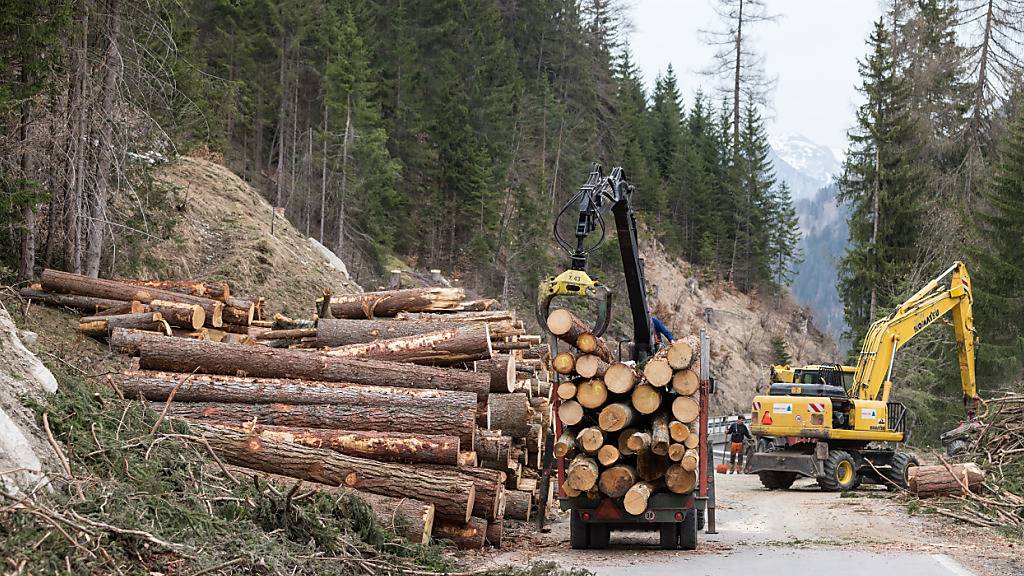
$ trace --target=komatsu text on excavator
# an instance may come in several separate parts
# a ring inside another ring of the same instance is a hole
[[[752,404],[752,433],[760,438],[758,450],[750,460],[751,471],[758,473],[764,486],[770,489],[786,489],[799,477],[814,477],[823,489],[833,491],[853,490],[864,481],[890,486],[906,486],[906,470],[918,462],[913,454],[898,450],[899,445],[908,439],[907,410],[902,403],[890,401],[893,366],[897,351],[930,324],[950,313],[956,339],[964,403],[969,421],[974,419],[978,404],[975,373],[975,340],[972,313],[971,280],[963,263],[956,262],[887,316],[873,323],[865,338],[856,367],[836,364],[807,366],[794,369],[783,366],[772,367],[773,382],[768,394],[755,397]]]

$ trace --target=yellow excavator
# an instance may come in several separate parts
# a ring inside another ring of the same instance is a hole
[[[971,279],[963,262],[955,262],[951,267],[926,285],[886,317],[874,322],[866,335],[856,367],[839,365],[813,365],[794,369],[784,366],[772,367],[772,378],[782,380],[772,383],[768,394],[755,397],[752,403],[752,433],[759,438],[758,449],[750,460],[750,470],[758,474],[763,485],[770,489],[787,489],[799,477],[814,477],[823,489],[831,491],[849,491],[866,482],[906,487],[906,470],[918,463],[916,456],[898,449],[908,436],[906,407],[902,403],[890,401],[893,365],[897,351],[933,322],[950,312],[956,340],[964,403],[969,421],[973,421],[980,400],[977,395],[975,371],[975,338],[972,313]],[[948,433],[942,437],[944,442],[955,437]]]

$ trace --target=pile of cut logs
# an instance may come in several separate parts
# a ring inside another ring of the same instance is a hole
[[[564,459],[564,495],[570,497],[580,496],[622,498],[625,510],[636,516],[645,512],[651,495],[666,490],[680,494],[689,493],[696,487],[700,460],[698,422],[700,413],[699,346],[695,336],[681,339],[660,350],[639,370],[630,364],[612,361],[606,345],[591,333],[586,325],[566,309],[552,311],[547,320],[549,332],[577,349],[558,353],[552,360],[552,369],[568,378],[557,385],[556,393],[559,400],[557,415],[562,428],[554,447],[554,455]]]
[[[281,327],[251,321],[244,342],[199,337],[173,338],[179,315],[162,302],[194,306],[193,330],[208,324],[207,310],[223,312],[232,304],[214,299],[208,283],[182,283],[204,289],[206,296],[181,293],[179,283],[139,286],[132,282],[99,280],[47,270],[41,287],[23,296],[95,314],[82,320],[83,334],[108,336],[111,349],[138,357],[138,368],[125,373],[119,386],[126,399],[145,399],[162,418],[188,421],[224,462],[271,480],[287,477],[366,493],[368,503],[402,535],[418,543],[441,538],[467,549],[501,545],[504,519],[528,521],[535,505],[541,448],[551,424],[550,386],[544,366],[533,347],[540,337],[528,337],[512,311],[482,310],[481,301],[466,302],[462,289],[409,289],[328,297],[322,317],[297,322],[278,316],[269,324],[308,323],[309,328]],[[128,310],[128,315],[150,314],[149,322],[131,323],[121,314],[95,315],[111,309]],[[226,285],[218,297],[230,298]],[[123,304],[145,308],[134,312]]]

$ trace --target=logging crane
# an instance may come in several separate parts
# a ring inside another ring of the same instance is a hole
[[[848,491],[856,488],[862,481],[902,487],[907,487],[907,469],[918,464],[917,456],[897,449],[908,438],[907,409],[902,403],[890,401],[893,367],[897,351],[928,326],[951,312],[956,341],[964,404],[969,422],[942,436],[944,443],[963,442],[964,430],[970,430],[980,401],[977,395],[971,281],[965,265],[958,261],[923,287],[887,316],[874,322],[866,335],[856,367],[836,364],[806,366],[802,368],[774,367],[772,375],[783,376],[787,380],[773,383],[768,394],[755,397],[752,404],[752,433],[760,438],[759,449],[751,459],[751,471],[758,473],[764,486],[770,489],[787,489],[800,476],[816,478],[821,488],[831,491]]]
[[[607,233],[606,215],[611,211],[617,236],[633,330],[632,339],[620,342],[618,360],[642,366],[656,351],[657,342],[655,327],[649,308],[635,214],[630,202],[635,189],[620,166],[605,175],[600,164],[593,163],[588,179],[558,213],[553,227],[556,243],[569,255],[570,265],[564,272],[546,279],[539,285],[536,312],[538,324],[547,327],[552,300],[561,297],[597,300],[597,311],[591,334],[599,336],[606,332],[611,318],[612,292],[608,286],[591,278],[587,271],[589,256],[605,240]],[[562,491],[559,496],[561,509],[570,511],[570,542],[573,548],[602,548],[607,546],[611,529],[627,527],[659,529],[662,548],[696,549],[697,533],[703,526],[707,509],[709,532],[713,531],[713,485],[709,501],[707,466],[700,473],[698,492],[684,494],[664,493],[652,495],[646,512],[638,516],[626,512],[621,499],[582,495],[570,498]],[[555,466],[550,443],[545,449],[545,466],[541,478],[539,510],[546,509],[547,484]],[[559,228],[559,221],[576,211],[575,241],[565,238]],[[706,422],[707,395],[703,393],[700,450],[707,451]],[[700,377],[706,391],[710,390],[707,362],[708,354],[705,350]],[[548,333],[550,358],[556,358],[557,338]],[[558,466],[559,485],[564,487],[564,461],[560,460]],[[555,435],[549,435],[549,441],[562,434],[562,421],[557,417]],[[701,340],[702,351],[708,346],[707,335],[702,333]]]

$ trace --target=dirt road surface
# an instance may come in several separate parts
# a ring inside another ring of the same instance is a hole
[[[981,531],[928,515],[909,515],[904,505],[888,497],[886,491],[864,487],[852,497],[820,492],[812,480],[800,480],[791,491],[765,491],[754,475],[718,476],[717,535],[700,533],[698,551],[666,551],[658,549],[656,533],[614,533],[609,550],[570,550],[568,543],[568,518],[564,515],[553,523],[550,533],[535,535],[530,543],[512,551],[497,553],[483,560],[488,564],[523,563],[535,560],[553,560],[567,567],[581,567],[606,576],[749,576],[792,576],[795,572],[846,576],[878,574],[901,576],[1024,576],[1024,561],[1016,544],[991,531]]]

